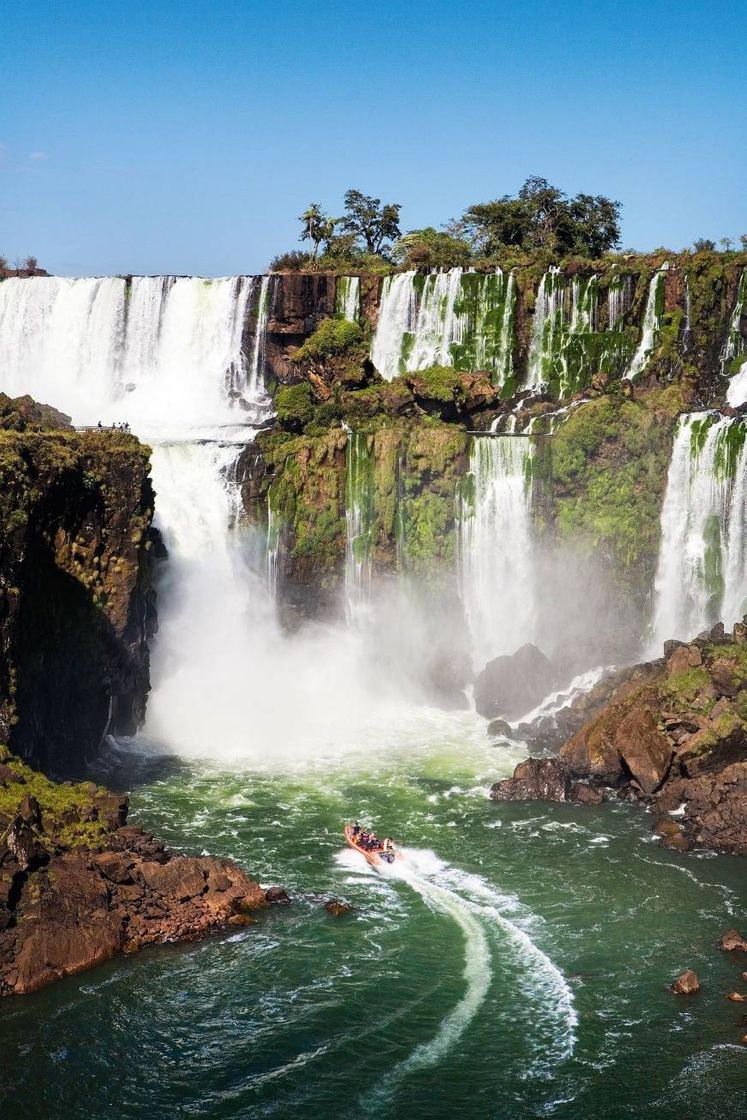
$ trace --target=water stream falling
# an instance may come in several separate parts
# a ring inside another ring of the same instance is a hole
[[[500,654],[511,653],[534,636],[536,600],[531,504],[533,444],[528,436],[473,436],[470,456],[469,473],[462,486],[460,521],[459,562],[460,588],[471,633],[475,665],[479,668],[488,660]]]
[[[360,276],[341,276],[337,278],[336,297],[336,314],[349,322],[357,322],[360,316]]]
[[[606,330],[600,330],[599,301],[599,278],[594,274],[587,277],[575,276],[569,284],[559,268],[551,268],[543,277],[537,293],[531,331],[526,387],[535,392],[549,392],[562,400],[587,387],[595,373],[614,375],[621,372],[626,360],[626,340],[621,331],[627,296],[624,277],[614,280],[608,296],[608,322]]]
[[[365,433],[349,432],[346,449],[346,553],[345,576],[345,604],[347,621],[354,625],[360,624],[368,614],[372,566],[372,557],[374,462],[369,436]]]
[[[513,338],[516,292],[514,277],[499,270],[485,274],[454,268],[424,275],[411,271],[386,277],[383,283],[378,323],[372,345],[372,361],[387,380],[404,373],[439,365],[464,370],[483,369],[489,371],[495,384],[504,386],[513,373]]]
[[[719,620],[730,626],[747,611],[747,588],[745,527],[747,523],[747,425],[742,418],[725,418],[714,412],[687,414],[681,417],[675,439],[662,512],[662,535],[655,587],[656,594],[652,641],[653,652],[658,653],[664,639],[688,640]]]
[[[664,300],[666,275],[669,265],[666,261],[660,269],[655,272],[650,281],[645,310],[640,341],[625,375],[627,379],[634,380],[643,372],[657,343],[659,329],[664,308]]]

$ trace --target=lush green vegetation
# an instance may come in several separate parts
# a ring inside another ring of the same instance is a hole
[[[106,823],[99,819],[95,799],[97,794],[106,799],[109,795],[89,782],[76,784],[55,782],[36,771],[11,753],[6,746],[0,744],[0,763],[8,767],[21,781],[0,782],[0,813],[13,820],[24,797],[35,797],[41,811],[41,825],[45,839],[65,848],[83,845],[93,847],[100,845],[109,830]]]
[[[297,364],[309,361],[322,361],[344,355],[358,349],[363,339],[363,332],[358,323],[340,319],[328,319],[323,321],[291,357],[292,361]]]

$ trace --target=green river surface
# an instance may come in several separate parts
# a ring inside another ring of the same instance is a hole
[[[193,945],[150,949],[0,1006],[0,1117],[48,1118],[331,1118],[347,1113],[360,1117],[495,1118],[737,1118],[747,1113],[747,1049],[741,1045],[743,1006],[724,998],[740,981],[742,962],[716,948],[721,932],[746,921],[745,863],[733,858],[668,853],[651,840],[651,819],[637,807],[492,803],[486,795],[489,782],[511,771],[522,748],[485,746],[484,723],[471,715],[431,715],[401,749],[300,763],[277,775],[270,767],[163,756],[137,742],[112,746],[96,777],[133,790],[132,817],[181,850],[232,856],[266,884],[285,884],[295,901],[259,914],[256,925]],[[399,838],[407,856],[396,872],[381,876],[342,843],[342,825],[353,816]],[[666,986],[687,966],[700,972],[703,988],[694,998],[675,997]],[[321,906],[332,895],[352,902],[353,914],[333,919]]]

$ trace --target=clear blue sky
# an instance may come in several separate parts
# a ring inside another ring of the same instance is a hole
[[[173,272],[215,275],[262,270],[275,252],[299,246],[297,216],[311,199],[336,212],[349,185],[402,205],[403,228],[442,224],[472,203],[515,191],[529,174],[540,174],[569,192],[605,193],[622,201],[624,246],[681,248],[698,236],[734,236],[747,232],[747,3],[743,0],[592,2],[588,0],[407,0],[308,0],[96,0],[5,0],[0,11],[0,252],[11,258],[33,252],[48,269],[62,273]]]

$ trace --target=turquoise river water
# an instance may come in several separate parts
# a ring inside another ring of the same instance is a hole
[[[97,776],[133,790],[133,816],[172,844],[191,852],[207,851],[236,858],[265,884],[285,884],[295,902],[260,914],[256,925],[199,944],[149,950],[0,1006],[0,1115],[6,1120],[23,1117],[150,1118],[336,1117],[521,1118],[735,1118],[747,1112],[747,1051],[739,1043],[743,1011],[724,994],[739,983],[739,963],[715,948],[720,932],[745,920],[747,889],[740,860],[668,853],[651,841],[649,817],[630,805],[586,807],[492,803],[485,797],[489,781],[509,771],[518,756],[508,748],[488,748],[472,716],[434,718],[430,731],[400,753],[304,766],[279,774],[162,755],[138,745],[112,747]],[[396,873],[380,876],[341,843],[341,825],[354,815],[401,839],[408,856]],[[685,966],[698,970],[704,986],[695,998],[674,997],[666,987]],[[343,897],[355,906],[350,916],[334,919],[321,906],[329,896]]]

